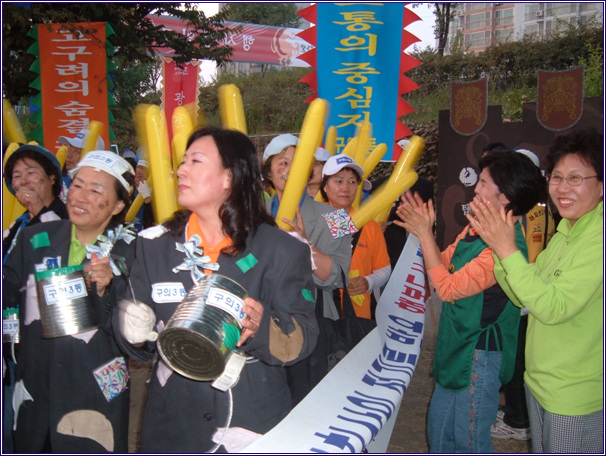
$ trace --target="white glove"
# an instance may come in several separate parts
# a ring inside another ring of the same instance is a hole
[[[152,191],[150,187],[147,183],[147,181],[141,181],[138,186],[137,189],[139,193],[142,197],[144,200],[151,197],[152,193]]]
[[[139,344],[148,341],[155,342],[158,337],[158,333],[154,331],[156,319],[154,311],[148,306],[142,303],[135,303],[131,301],[123,301],[119,304],[120,314],[120,329],[122,334],[127,341],[132,344]]]

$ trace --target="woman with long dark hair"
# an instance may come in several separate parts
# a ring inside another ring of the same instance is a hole
[[[261,434],[272,428],[290,411],[292,402],[284,367],[305,358],[315,346],[318,330],[314,314],[313,285],[309,247],[277,228],[263,206],[261,181],[256,150],[248,137],[237,131],[206,127],[194,132],[188,140],[186,152],[177,173],[180,206],[186,208],[165,224],[142,231],[138,238],[136,260],[130,273],[136,301],[125,300],[115,321],[120,327],[122,346],[133,356],[144,362],[153,359],[157,351],[156,340],[184,297],[205,275],[215,272],[240,284],[248,293],[242,310],[246,316],[241,322],[241,332],[235,348],[248,357],[236,385],[224,392],[213,388],[210,381],[193,380],[175,371],[161,359],[156,358],[148,393],[141,431],[141,451],[153,453],[196,453],[226,449],[221,444],[225,432],[241,430]],[[194,252],[189,258],[186,252]]]

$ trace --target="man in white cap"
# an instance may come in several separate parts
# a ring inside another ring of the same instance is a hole
[[[71,178],[68,173],[77,165],[80,160],[85,138],[88,133],[88,129],[86,128],[79,132],[76,136],[72,138],[64,136],[60,136],[58,140],[60,144],[67,146],[65,163],[63,172],[64,178],[64,182],[67,188],[71,183]],[[104,140],[99,136],[95,146],[95,150],[104,150]]]

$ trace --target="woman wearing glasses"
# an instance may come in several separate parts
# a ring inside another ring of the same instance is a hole
[[[547,154],[547,170],[549,174],[549,194],[563,218],[553,238],[534,264],[529,264],[515,246],[512,214],[502,209],[498,211],[487,200],[475,201],[471,207],[476,212],[475,229],[496,254],[495,273],[497,280],[514,304],[529,308],[529,317],[527,335],[525,385],[530,422],[533,451],[549,453],[603,453],[603,178],[603,135],[591,130],[558,137]]]
[[[490,429],[497,414],[500,386],[509,382],[513,375],[519,329],[520,311],[510,300],[499,286],[494,275],[493,251],[476,233],[474,223],[465,227],[452,244],[441,252],[433,235],[433,223],[437,217],[433,202],[424,203],[418,193],[406,192],[396,213],[403,221],[393,221],[419,239],[427,272],[436,292],[443,302],[439,325],[433,369],[436,384],[428,410],[427,429],[429,453],[494,453]],[[490,201],[493,206],[510,211],[518,218],[526,213],[545,196],[545,178],[528,157],[509,151],[486,156],[479,161],[480,175],[474,190],[477,200]],[[514,225],[516,247],[527,258],[527,248],[520,221]]]

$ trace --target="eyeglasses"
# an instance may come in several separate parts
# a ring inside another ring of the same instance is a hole
[[[559,186],[564,180],[571,186],[580,186],[586,179],[597,178],[597,175],[585,177],[578,175],[571,175],[565,178],[559,175],[553,175],[548,177],[548,181],[549,185]]]

